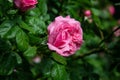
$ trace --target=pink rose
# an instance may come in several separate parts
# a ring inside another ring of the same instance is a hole
[[[37,0],[14,0],[14,2],[15,6],[21,10],[21,11],[25,11],[29,9],[34,8],[37,3],[38,3]]]
[[[80,49],[81,44],[82,46],[83,38],[83,34],[82,29],[79,22],[74,19],[70,18],[70,16],[65,17],[65,18],[61,16],[57,16],[59,17],[56,17],[54,22],[51,23],[48,27],[48,41],[47,46],[48,44],[49,49],[55,51],[62,56],[69,56],[75,53],[76,51],[76,50]]]

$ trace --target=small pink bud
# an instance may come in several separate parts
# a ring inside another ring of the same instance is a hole
[[[91,16],[91,11],[89,10],[85,10],[84,13],[84,15],[88,17],[89,16]]]
[[[33,58],[33,62],[38,63],[42,62],[41,61],[41,60],[40,56],[35,56],[37,57]]]
[[[115,10],[114,6],[110,5],[109,7],[108,5],[108,10],[112,16],[113,14],[114,16]]]
[[[93,21],[93,19],[91,18],[87,20],[89,21],[87,22],[92,23]]]
[[[17,70],[15,69],[12,71],[17,72]]]

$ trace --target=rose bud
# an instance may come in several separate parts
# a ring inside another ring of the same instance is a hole
[[[91,16],[91,11],[89,10],[85,10],[84,13],[84,15],[88,17]]]
[[[38,3],[37,0],[14,0],[14,3],[16,7],[22,11],[23,11],[23,12],[35,7],[36,4]]]
[[[108,10],[111,15],[114,15],[115,11],[115,10],[114,6],[110,5],[109,7],[108,5]]]
[[[33,58],[33,62],[36,63],[40,63],[41,61],[41,57],[39,56],[37,56]]]

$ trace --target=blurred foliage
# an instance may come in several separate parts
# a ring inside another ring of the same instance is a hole
[[[109,5],[110,5],[114,4],[108,0],[38,0],[38,3],[35,8],[25,12],[24,13],[19,11],[19,10],[14,7],[13,0],[0,0],[0,80],[119,80],[120,78],[120,43],[120,36],[116,37],[114,34],[114,32],[120,29],[120,24],[117,24],[117,20],[114,17],[114,15],[111,15],[107,9],[108,4]],[[84,42],[80,50],[76,52],[77,53],[72,56],[68,57],[63,57],[49,50],[46,44],[47,42],[47,27],[50,22],[53,21],[55,17],[59,16],[60,15],[65,16],[69,15],[82,23],[81,24],[84,34]],[[90,17],[88,17],[84,16],[84,11],[87,10],[91,10],[92,13]],[[34,61],[36,58],[36,56],[39,56],[40,61]],[[112,30],[115,26],[119,26],[116,30]],[[119,3],[117,3],[116,7],[120,7]]]

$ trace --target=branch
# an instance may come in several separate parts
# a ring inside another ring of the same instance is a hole
[[[93,49],[88,52],[85,53],[78,56],[73,57],[74,60],[80,59],[90,55],[92,54],[96,54],[95,53],[103,51],[103,49],[99,48],[95,48],[97,49]]]
[[[110,35],[109,35],[100,42],[99,45],[100,45],[105,41],[110,38],[113,34],[115,32],[120,29],[120,25],[119,27],[112,31]]]
[[[80,59],[90,55],[93,54],[97,53],[98,52],[104,51],[104,49],[102,48],[100,48],[100,45],[105,41],[110,38],[113,34],[115,32],[120,29],[120,25],[119,27],[112,31],[110,35],[109,35],[100,42],[99,44],[99,48],[93,49],[88,52],[85,53],[78,56],[73,57],[74,60]]]

